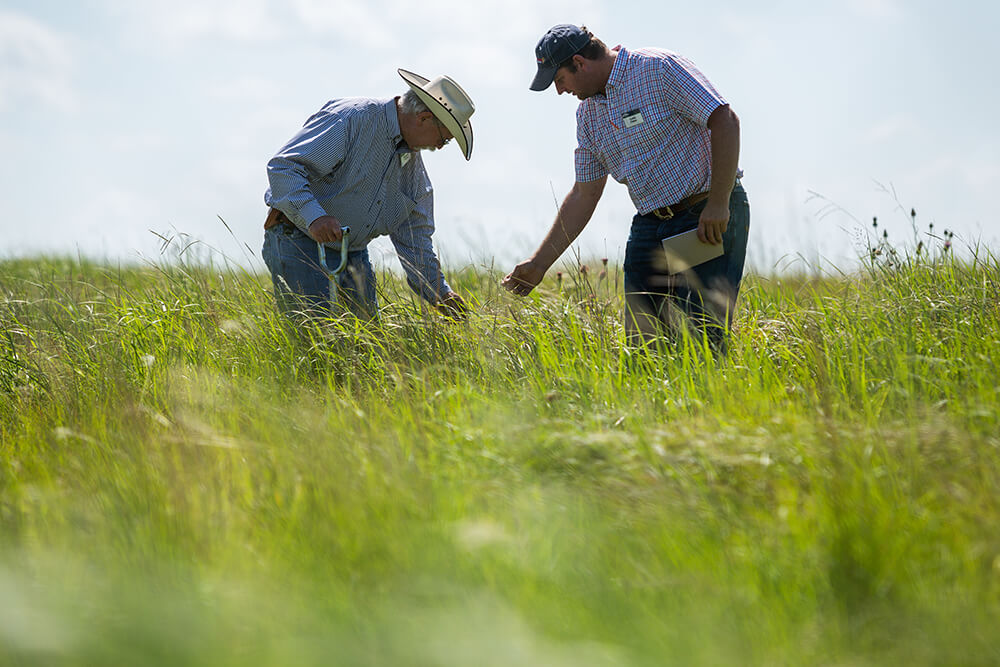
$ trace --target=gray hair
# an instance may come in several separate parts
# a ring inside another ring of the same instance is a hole
[[[428,106],[420,99],[412,89],[408,89],[401,97],[400,106],[403,113],[409,115],[415,115],[429,110]]]

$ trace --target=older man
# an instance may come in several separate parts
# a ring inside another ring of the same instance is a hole
[[[581,100],[577,112],[576,183],[564,201],[552,227],[536,252],[504,278],[503,285],[516,294],[527,295],[588,223],[603,192],[608,175],[627,186],[636,209],[625,254],[626,330],[632,342],[649,339],[685,320],[696,324],[720,347],[732,317],[744,266],[749,224],[749,206],[738,176],[740,130],[738,116],[693,63],[677,54],[657,48],[610,49],[585,28],[565,24],[552,27],[536,46],[537,72],[530,89],[542,92],[554,82],[558,93],[572,93]],[[685,247],[673,236],[696,229],[697,240]],[[671,256],[664,248],[664,239],[677,254]]]
[[[347,268],[338,276],[338,298],[359,316],[377,318],[376,282],[367,247],[371,239],[388,234],[397,252],[409,285],[418,295],[447,314],[460,315],[466,311],[466,304],[445,280],[431,240],[434,231],[433,190],[419,151],[440,149],[454,137],[467,160],[471,157],[473,134],[469,120],[475,108],[466,92],[451,78],[443,75],[431,80],[405,70],[397,70],[409,87],[404,95],[389,99],[341,98],[326,103],[267,164],[269,186],[264,198],[269,208],[262,254],[272,276],[277,303],[285,311],[327,312],[329,304],[330,280],[318,263],[318,244],[324,244],[339,258],[343,226],[349,227]]]

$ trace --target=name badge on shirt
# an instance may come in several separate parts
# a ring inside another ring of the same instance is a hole
[[[400,168],[404,167],[409,162],[412,157],[412,153],[408,152],[400,153]]]
[[[623,119],[625,127],[630,128],[640,125],[645,121],[640,110],[636,109],[623,114]]]

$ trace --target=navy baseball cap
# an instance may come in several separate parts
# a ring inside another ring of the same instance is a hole
[[[531,91],[542,91],[548,88],[552,83],[560,64],[569,59],[590,42],[590,36],[587,31],[576,26],[568,24],[561,24],[553,27],[540,39],[536,47],[535,52],[538,70],[530,86]]]

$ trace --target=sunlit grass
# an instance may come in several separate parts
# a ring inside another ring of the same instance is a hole
[[[597,263],[546,281],[531,299],[517,300],[497,288],[498,272],[471,267],[451,280],[477,307],[468,322],[452,322],[420,306],[394,279],[382,282],[382,323],[374,328],[349,318],[293,324],[275,312],[267,277],[182,262],[128,269],[60,258],[0,262],[0,663],[549,665],[994,663],[1000,660],[1000,492],[997,379],[1000,356],[1000,263],[987,252],[965,261],[925,255],[872,264],[855,275],[747,278],[728,356],[716,360],[696,338],[654,353],[622,346],[620,278]]]

